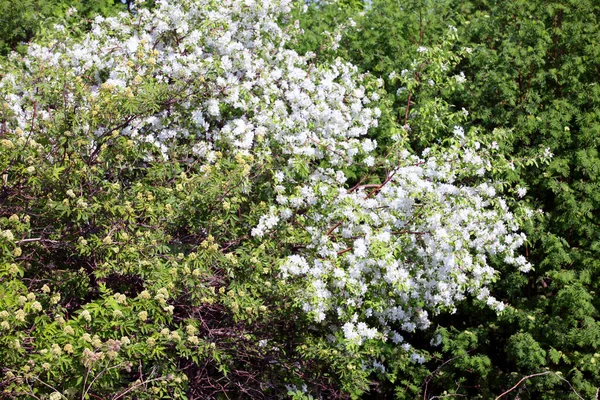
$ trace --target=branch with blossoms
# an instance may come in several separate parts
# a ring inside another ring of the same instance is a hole
[[[519,253],[527,238],[519,231],[523,212],[505,196],[499,176],[507,161],[496,155],[487,135],[437,121],[430,114],[440,111],[443,118],[463,122],[468,115],[441,101],[419,104],[414,85],[424,85],[434,52],[450,57],[443,48],[419,52],[424,58],[399,77],[411,84],[404,111],[404,128],[395,126],[388,143],[375,140],[388,96],[382,80],[362,73],[352,63],[299,54],[288,46],[294,30],[280,24],[292,10],[290,0],[240,1],[180,0],[158,2],[155,9],[94,20],[89,33],[31,44],[26,55],[13,55],[0,82],[2,129],[0,164],[4,182],[0,223],[0,275],[11,295],[0,299],[3,334],[0,359],[14,370],[47,374],[49,387],[38,381],[26,383],[45,394],[73,383],[66,376],[83,376],[83,396],[107,393],[118,399],[138,390],[164,390],[163,396],[234,397],[282,396],[304,390],[320,397],[358,396],[369,388],[369,377],[403,365],[423,365],[429,356],[412,338],[430,328],[434,316],[451,311],[469,295],[500,313],[505,305],[490,294],[489,286],[498,276],[491,260],[501,260],[524,273],[531,267]],[[406,139],[409,121],[414,132],[444,132],[444,140],[416,154]],[[465,78],[456,74],[434,84],[460,85]],[[128,371],[129,358],[139,361],[139,375]],[[51,361],[65,370],[45,368]]]

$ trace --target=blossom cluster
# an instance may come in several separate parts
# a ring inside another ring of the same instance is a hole
[[[302,277],[298,292],[305,310],[319,323],[327,324],[350,342],[362,343],[366,340],[405,341],[401,334],[429,327],[431,315],[451,310],[470,293],[500,312],[505,305],[492,297],[486,286],[497,277],[489,258],[497,256],[525,272],[532,267],[517,252],[526,237],[518,231],[518,222],[493,185],[483,177],[492,166],[483,146],[464,140],[464,129],[456,126],[457,143],[441,151],[428,150],[419,156],[400,150],[390,155],[379,154],[377,141],[369,137],[370,129],[378,126],[381,79],[370,89],[355,66],[340,60],[322,66],[310,55],[303,56],[288,48],[289,32],[277,23],[290,12],[291,0],[186,0],[174,2],[158,1],[154,11],[138,10],[134,18],[127,14],[112,18],[97,18],[85,38],[32,46],[21,61],[27,69],[6,74],[0,82],[0,90],[13,116],[5,128],[37,135],[54,121],[52,100],[94,115],[105,97],[133,99],[162,86],[171,95],[156,109],[134,111],[124,122],[82,118],[81,130],[99,140],[109,134],[157,146],[165,159],[178,144],[192,143],[192,158],[206,164],[214,164],[219,155],[235,160],[238,155],[251,156],[255,165],[268,165],[264,173],[272,177],[273,191],[269,210],[249,232],[253,240],[265,240],[286,231],[278,228],[302,226],[308,240],[286,257],[282,252],[279,278],[286,280]],[[379,183],[350,185],[345,171],[352,166],[381,177]],[[43,104],[36,87],[23,83],[43,79],[46,91],[65,94]],[[60,78],[44,75],[43,71],[60,71]],[[148,313],[139,312],[139,321],[148,319]],[[11,231],[1,232],[6,239]]]
[[[496,272],[489,264],[490,257],[504,255],[504,261],[526,273],[531,267],[524,257],[516,255],[526,236],[518,230],[517,219],[489,181],[471,187],[462,183],[465,174],[474,174],[489,162],[475,155],[474,150],[465,146],[448,149],[435,157],[421,158],[404,152],[397,165],[392,168],[385,182],[370,190],[360,186],[348,190],[340,180],[337,170],[316,170],[309,179],[310,183],[277,197],[282,215],[290,215],[310,204],[310,212],[304,214],[304,227],[312,237],[304,253],[290,256],[281,264],[282,278],[301,276],[308,282],[304,308],[319,322],[330,319],[341,321],[344,337],[359,342],[376,337],[398,343],[403,341],[401,331],[411,332],[430,326],[430,313],[455,310],[455,304],[470,293],[500,312],[506,306],[492,296],[486,286],[496,278]]]

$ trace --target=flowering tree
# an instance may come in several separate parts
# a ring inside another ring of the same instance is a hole
[[[454,311],[456,303],[471,295],[499,312],[506,306],[491,296],[486,286],[498,277],[489,260],[496,259],[527,272],[531,267],[517,251],[526,239],[518,227],[525,213],[509,206],[500,194],[503,186],[489,177],[510,164],[497,154],[496,134],[484,140],[456,125],[445,142],[414,155],[405,142],[411,126],[405,123],[390,135],[390,142],[380,146],[371,134],[387,104],[382,81],[358,73],[355,66],[339,60],[323,63],[313,54],[301,56],[287,46],[297,32],[293,25],[283,28],[292,4],[287,0],[241,1],[184,0],[106,19],[99,17],[84,38],[54,37],[30,46],[26,56],[13,55],[0,80],[1,147],[0,278],[2,387],[8,395],[49,396],[53,399],[75,396],[149,397],[213,396],[228,391],[254,396],[283,393],[309,385],[315,394],[335,395],[337,385],[356,395],[367,389],[370,374],[393,374],[405,364],[426,362],[426,357],[404,336],[430,327],[430,315]],[[414,83],[417,64],[396,78],[408,86]],[[449,82],[459,86],[463,81],[451,76]],[[424,49],[423,58],[438,54]]]

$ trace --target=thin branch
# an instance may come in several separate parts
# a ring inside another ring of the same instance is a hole
[[[20,244],[34,242],[45,242],[54,244],[61,243],[60,241],[53,240],[41,238],[42,237],[37,237],[39,238],[34,238],[24,239],[17,241],[16,240],[16,244]]]
[[[555,372],[553,371],[545,371],[545,372],[533,374],[524,377],[520,380],[512,387],[508,390],[496,397],[495,400],[497,400],[509,393],[518,387],[524,381],[534,377],[542,376],[550,374],[554,374],[556,376],[560,379],[567,383],[576,396],[582,400],[584,399],[573,387],[570,382]]]
[[[87,368],[86,374],[84,378],[82,394],[81,400],[83,400],[85,399],[85,395],[87,392],[85,389],[89,375],[91,370],[91,366]]]
[[[336,254],[341,255],[354,249],[350,247],[343,250],[337,252],[339,253]]]
[[[163,377],[157,377],[159,378],[154,378],[149,380],[143,381],[135,385],[134,385],[120,394],[114,397],[113,396],[113,400],[116,400],[123,397],[126,394],[134,390],[143,385],[145,385],[149,383],[155,381],[164,380],[167,378]]]
[[[85,399],[85,395],[86,396],[93,385],[103,374],[110,370],[121,367],[124,364],[122,363],[116,365],[111,367],[107,367],[96,375],[92,381],[90,383],[87,388],[86,390],[85,385],[85,381],[83,389],[84,391],[82,395],[82,399]],[[88,367],[88,374],[90,370]],[[87,373],[86,375],[86,381],[87,379]]]
[[[43,381],[35,376],[30,377],[32,378],[39,382],[45,386],[51,389],[55,392],[62,394],[58,389],[51,385]]]
[[[451,362],[459,358],[461,358],[465,356],[471,352],[475,350],[473,349],[469,350],[467,353],[451,358],[442,363],[439,367],[427,376],[425,380],[425,385],[424,389],[423,400],[426,400],[427,398],[428,385],[437,373],[444,367]],[[429,399],[439,398],[439,396],[435,396],[431,398]],[[456,395],[459,396],[463,396],[461,395]]]

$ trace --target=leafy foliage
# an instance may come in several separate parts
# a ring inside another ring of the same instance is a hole
[[[60,1],[50,0],[24,0],[20,1],[2,0],[0,4],[0,55],[6,55],[12,50],[25,51],[25,45],[37,34],[47,32],[53,25],[62,23],[65,17],[71,17],[77,14],[77,19],[83,20],[92,18],[97,15],[111,15],[126,8],[119,0],[88,0],[84,1],[74,0],[64,0]]]
[[[0,90],[0,387],[7,398],[335,398],[435,398],[455,396],[494,398],[500,394],[526,399],[595,398],[600,387],[599,256],[599,202],[599,6],[592,1],[387,0],[298,2],[293,9],[287,1],[235,1],[185,0],[103,19],[125,8],[111,1],[52,2],[0,2],[1,53],[19,50],[2,61]]]
[[[527,189],[526,202],[544,211],[529,228],[530,243],[526,253],[536,270],[526,276],[505,270],[492,292],[513,307],[498,318],[465,302],[453,318],[442,317],[437,321],[444,336],[445,355],[436,365],[443,365],[443,373],[435,373],[436,390],[430,383],[423,389],[425,398],[439,392],[465,394],[472,398],[488,398],[510,388],[524,376],[550,370],[561,372],[573,386],[551,374],[528,379],[517,391],[519,398],[576,398],[578,393],[586,399],[596,396],[600,381],[597,368],[599,345],[598,294],[598,164],[598,47],[592,44],[599,36],[598,7],[594,2],[525,1],[508,2],[480,1],[384,1],[375,1],[365,10],[319,5],[299,16],[307,38],[324,30],[333,30],[351,16],[357,24],[339,42],[344,44],[337,54],[384,77],[389,92],[400,91],[391,101],[395,106],[389,113],[403,116],[410,105],[407,121],[417,121],[431,101],[442,102],[470,112],[469,126],[483,133],[505,128],[511,131],[498,144],[501,152],[526,161],[546,148],[556,156],[548,165],[518,165],[502,177]],[[389,79],[391,74],[414,70],[414,61],[422,57],[424,48],[430,53],[448,41],[444,37],[448,24],[457,28],[450,51],[462,57],[460,61],[448,64],[448,76],[464,73],[466,90],[450,92],[436,89],[438,79],[432,77],[431,89],[424,85],[412,92],[410,86]],[[438,139],[445,133],[426,124],[419,124],[409,137],[415,149]],[[487,361],[476,369],[467,361],[480,356]],[[297,44],[305,51],[317,51],[310,40]],[[466,330],[478,340],[466,343],[463,337]]]

